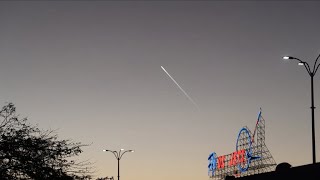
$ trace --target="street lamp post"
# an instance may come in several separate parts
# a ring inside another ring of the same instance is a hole
[[[124,149],[120,149],[119,152],[105,149],[105,150],[102,151],[109,152],[113,153],[116,158],[118,162],[118,180],[120,180],[120,160],[125,153],[128,152],[134,152],[134,150],[128,150],[124,151]]]
[[[314,77],[320,65],[320,62],[317,66],[317,62],[320,56],[320,54],[319,54],[313,66],[313,69],[311,69],[308,63],[297,58],[290,56],[284,56],[283,59],[292,60],[296,60],[298,61],[298,65],[301,65],[305,67],[307,71],[311,78],[311,107],[312,125],[312,148],[313,160],[313,164],[317,163],[316,162],[316,158],[315,143],[315,133],[314,112],[314,108],[315,110],[314,103]]]

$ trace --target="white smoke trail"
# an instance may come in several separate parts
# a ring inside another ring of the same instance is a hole
[[[191,102],[195,105],[197,109],[201,109],[199,107],[194,101],[182,88],[174,79],[165,69],[165,68],[161,66],[162,69],[171,79],[179,88]]]

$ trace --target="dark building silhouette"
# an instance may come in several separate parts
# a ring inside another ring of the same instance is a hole
[[[293,167],[288,163],[281,163],[279,164],[278,164],[275,171],[264,173],[248,176],[237,178],[233,176],[228,176],[224,179],[227,180],[235,180],[233,179],[240,180],[271,180],[286,179],[284,180],[293,179],[314,180],[320,180],[320,163],[311,164]]]

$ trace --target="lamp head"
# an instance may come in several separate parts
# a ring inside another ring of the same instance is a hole
[[[284,56],[283,58],[284,60],[295,59],[293,57],[289,56]]]
[[[304,62],[299,62],[298,65],[300,66],[302,66],[306,63]]]
[[[110,151],[105,149],[103,151],[105,152]]]

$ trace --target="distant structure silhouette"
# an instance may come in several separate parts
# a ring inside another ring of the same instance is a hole
[[[258,174],[252,175],[247,176],[238,178],[234,176],[227,176],[226,175],[225,180],[291,180],[295,179],[312,180],[319,180],[320,178],[320,163],[311,164],[294,167],[292,167],[289,163],[285,162],[283,163],[278,164],[275,171]]]
[[[279,164],[276,166],[276,171],[278,172],[287,170],[291,168],[292,167],[291,164],[287,163],[288,162],[284,162]]]

